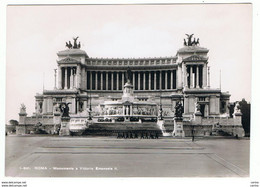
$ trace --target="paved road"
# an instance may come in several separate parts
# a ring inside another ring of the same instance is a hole
[[[155,139],[117,139],[113,137],[60,137],[42,136],[38,137],[28,136],[8,136],[6,139],[6,176],[25,177],[245,177],[249,176],[249,140],[221,139],[200,139],[194,142],[189,139],[174,139],[166,138],[154,140]]]

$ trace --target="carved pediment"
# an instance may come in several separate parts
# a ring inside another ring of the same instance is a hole
[[[199,61],[207,61],[208,58],[203,57],[198,55],[193,55],[184,59],[183,60],[184,62]]]
[[[59,60],[58,63],[79,63],[81,62],[76,59],[70,57],[66,57],[66,58]]]
[[[131,105],[131,102],[127,101],[126,101],[122,104],[125,105]]]

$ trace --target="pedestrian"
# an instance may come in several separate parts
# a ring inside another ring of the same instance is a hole
[[[192,133],[192,142],[194,142],[194,137],[195,139],[194,135],[195,131],[193,126],[191,133]]]

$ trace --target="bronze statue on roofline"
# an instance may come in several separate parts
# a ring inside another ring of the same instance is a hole
[[[190,34],[186,34],[187,38],[187,42],[184,38],[184,46],[195,46],[199,45],[199,38],[197,38],[197,41],[195,37],[194,37],[192,42],[192,38],[194,34],[188,35]]]
[[[76,49],[80,49],[81,46],[80,41],[77,45],[77,39],[79,38],[78,35],[75,39],[73,36],[74,44],[72,45],[71,41],[67,42],[66,43],[66,47],[69,49],[73,49],[71,48]]]

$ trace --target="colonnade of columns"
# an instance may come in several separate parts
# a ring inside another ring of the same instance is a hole
[[[134,86],[134,90],[167,90],[176,89],[177,78],[176,71],[177,70],[161,70],[159,71],[132,71],[132,78],[131,82]],[[122,90],[124,85],[127,81],[125,77],[125,71],[119,71],[115,72],[109,71],[87,71],[86,75],[87,83],[87,89],[90,90]]]
[[[80,81],[80,77],[79,72],[80,72],[79,68],[81,67],[77,66],[79,67],[58,67],[58,88],[61,89],[69,89],[78,88],[79,86]]]
[[[207,86],[207,69],[206,65],[186,65],[185,67],[186,69],[187,70],[183,71],[187,73],[183,76],[187,78],[184,81],[184,85],[185,87],[194,88],[203,88]]]
[[[90,90],[123,90],[123,87],[126,82],[125,71],[87,71],[87,69],[83,69],[79,66],[67,67],[58,67],[58,89],[67,89],[80,88]],[[146,71],[132,71],[132,78],[131,82],[134,86],[134,90],[169,90],[176,89],[179,84],[181,78],[179,74],[176,73],[180,71],[178,68],[178,71],[174,69],[175,70],[168,70]],[[198,65],[184,65],[184,86],[191,88],[203,88],[207,87],[207,73],[209,72],[206,65]]]

